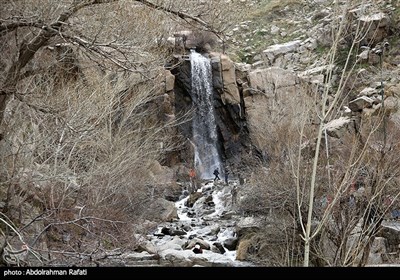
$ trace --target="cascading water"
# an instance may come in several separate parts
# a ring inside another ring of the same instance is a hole
[[[222,162],[217,147],[218,140],[217,136],[213,102],[213,94],[211,64],[209,59],[198,53],[194,50],[191,50],[190,56],[191,66],[191,95],[195,110],[192,126],[193,132],[193,139],[195,150],[195,167],[201,179],[209,179],[213,177],[213,171],[218,168],[221,175],[224,173]]]

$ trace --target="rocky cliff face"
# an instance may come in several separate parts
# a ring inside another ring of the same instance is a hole
[[[326,141],[344,149],[352,144],[347,140],[358,135],[365,135],[384,115],[389,126],[398,130],[400,123],[399,111],[400,85],[400,54],[398,49],[400,26],[400,4],[394,1],[377,1],[373,3],[363,3],[351,6],[347,1],[307,1],[302,10],[296,0],[274,7],[266,17],[272,20],[267,24],[257,16],[236,26],[230,33],[229,42],[231,46],[227,53],[214,52],[211,48],[196,45],[196,38],[185,32],[190,42],[187,48],[181,47],[174,57],[174,64],[179,65],[170,71],[175,77],[174,91],[175,95],[175,112],[188,112],[192,105],[190,97],[190,63],[185,56],[190,48],[202,49],[204,55],[211,59],[213,68],[214,106],[216,110],[218,131],[224,160],[236,174],[244,172],[256,162],[267,165],[286,156],[284,149],[277,148],[281,137],[290,137],[285,131],[285,120],[291,119],[293,125],[300,127],[305,124],[306,129],[313,131],[321,122],[317,115],[304,117],[299,109],[306,107],[320,109],[334,102],[338,102],[335,112],[323,125]],[[387,237],[387,224],[383,224],[384,229],[382,237],[377,237],[369,256],[368,264],[381,264],[391,254],[397,254],[393,248],[396,244],[390,241],[390,252],[382,245]],[[180,127],[179,133],[190,139],[190,121]],[[313,157],[312,138],[300,148]],[[193,156],[189,149],[182,149],[181,160],[190,162]],[[370,146],[378,151],[383,144],[374,138]],[[334,59],[328,60],[327,55],[332,51],[336,52]],[[322,97],[324,92],[329,93],[325,101]],[[244,239],[241,246],[252,241]],[[339,27],[343,28],[338,35]]]
[[[400,67],[399,33],[400,29],[400,1],[384,1],[310,0],[292,0],[276,1],[240,0],[245,7],[251,7],[254,13],[227,32],[223,46],[212,47],[206,35],[184,30],[168,40],[172,45],[173,53],[157,86],[161,84],[158,96],[146,105],[154,109],[155,114],[150,116],[149,122],[170,122],[179,118],[192,110],[190,61],[187,56],[190,49],[195,49],[211,60],[213,76],[213,92],[220,149],[225,163],[236,177],[254,178],[250,172],[258,163],[268,167],[280,160],[287,164],[287,155],[280,143],[290,137],[287,127],[287,119],[297,128],[305,124],[305,128],[312,131],[321,122],[317,115],[304,117],[299,109],[308,106],[321,109],[323,92],[329,92],[326,104],[333,102],[338,91],[342,94],[334,113],[324,125],[327,137],[337,151],[351,146],[353,142],[349,141],[354,135],[367,134],[370,127],[379,122],[383,114],[388,119],[388,127],[399,129]],[[195,220],[193,224],[179,224],[176,217],[183,212],[171,201],[177,201],[182,194],[189,195],[189,181],[188,172],[194,157],[193,147],[190,142],[192,130],[190,121],[179,122],[179,127],[169,127],[168,132],[181,146],[168,152],[161,164],[155,160],[143,167],[147,180],[143,196],[152,201],[145,210],[134,232],[144,232],[162,222],[168,228],[162,233],[168,237],[179,232],[169,230],[175,225],[185,227],[189,233],[192,227],[201,229],[204,225],[202,220]],[[283,221],[288,215],[267,216],[271,209],[281,207],[278,191],[272,198],[259,191],[275,187],[291,203],[290,183],[286,186],[272,180],[263,182],[258,190],[256,184],[246,184],[239,194],[239,208],[245,203],[254,208],[252,214],[261,209],[263,225],[255,224],[252,217],[245,217],[246,211],[239,212],[243,226],[238,229],[237,260],[249,260],[249,254],[256,252],[257,261],[272,252],[269,247],[259,248],[260,238],[287,237],[282,235]],[[40,190],[52,184],[40,178],[46,177],[27,170],[21,172],[23,178],[14,177],[20,184],[13,185],[12,192],[3,194],[14,198],[5,204],[1,202],[0,208],[17,218],[19,225],[27,225],[25,236],[38,236],[37,240],[29,238],[28,243],[36,243],[36,248],[47,252],[48,243],[39,238],[52,224],[58,225],[57,220],[37,221],[34,226],[28,226],[44,214],[40,207],[45,204],[32,190]],[[379,264],[391,258],[399,260],[399,227],[397,221],[384,221],[382,231],[371,249],[371,263]],[[79,187],[93,184],[94,189],[98,189],[94,182],[79,182],[65,170],[65,188],[73,194],[64,201],[66,208],[64,222],[80,219],[84,207],[74,203],[77,197],[82,196]],[[207,217],[207,211],[216,211],[212,196],[207,190],[199,197],[190,197],[189,215]],[[16,238],[4,248],[3,263],[18,265],[26,258],[27,247]],[[75,239],[56,226],[47,234],[48,242],[71,244],[81,242],[81,229],[75,232]],[[121,197],[137,198],[137,205],[142,206],[141,198],[127,191],[138,186],[129,179],[120,181],[129,187],[121,189]],[[3,149],[18,153],[21,134],[4,144]],[[324,244],[333,250],[326,250],[324,257],[333,261],[336,246],[333,241],[339,234]],[[312,157],[313,139],[307,139],[301,149]],[[173,238],[170,245],[186,249],[193,245],[183,244],[181,238]],[[213,261],[197,258],[188,264],[213,266]],[[382,151],[382,143],[373,138],[369,148],[378,152]],[[230,213],[219,213],[209,221],[218,224],[223,216],[229,220]],[[41,266],[42,261],[29,254],[29,264]],[[329,199],[321,192],[316,195],[319,205]],[[210,240],[216,237],[213,229],[213,234],[202,233],[198,236]],[[164,256],[172,262],[180,257],[170,252]],[[30,156],[33,144],[27,144],[23,153]],[[395,169],[387,178],[396,182],[398,176]],[[335,58],[328,61],[327,56],[332,51],[336,52]],[[392,148],[396,148],[398,137],[393,135]],[[150,249],[145,250],[152,254],[143,258],[159,257]],[[398,163],[394,160],[386,166],[394,169]],[[20,130],[39,130],[28,125]],[[104,228],[100,223],[96,225],[103,234]],[[226,202],[230,199],[229,195],[220,197]],[[40,183],[30,183],[35,176]],[[221,191],[223,195],[229,188],[224,186]],[[122,177],[130,177],[124,173],[115,173]],[[112,210],[107,203],[104,212]],[[300,233],[290,229],[297,238]],[[319,179],[324,188],[324,177]],[[287,224],[294,225],[293,220],[288,220]],[[5,237],[0,237],[1,243],[5,243]],[[69,207],[77,206],[74,213]],[[278,239],[280,245],[287,241]],[[127,241],[133,237],[127,233]],[[256,198],[252,201],[249,192]],[[151,236],[157,240],[159,236]]]
[[[223,158],[229,165],[239,167],[239,163],[245,155],[251,149],[250,144],[246,119],[245,114],[245,109],[243,106],[243,98],[237,84],[235,65],[229,57],[220,53],[205,54],[211,61],[213,77],[214,103],[216,113],[217,131]],[[175,94],[175,111],[177,115],[182,115],[189,112],[192,108],[193,104],[190,96],[191,84],[190,61],[185,57],[180,57],[180,66],[170,71],[174,74],[176,82],[174,90]],[[190,121],[180,125],[180,131],[185,138],[192,138],[191,125]],[[194,156],[190,146],[182,152],[181,156],[183,161],[192,163]]]
[[[191,31],[185,31],[177,34],[168,41],[175,43],[175,52],[174,61],[178,66],[166,72],[168,77],[176,76],[173,91],[176,97],[169,107],[179,114],[189,111],[192,105],[190,97],[190,62],[185,55],[192,48],[202,50],[204,55],[209,57],[212,63],[215,106],[218,130],[224,161],[235,170],[240,170],[254,159],[268,161],[268,145],[263,139],[269,122],[277,116],[273,112],[280,111],[289,118],[296,114],[291,111],[297,102],[303,102],[328,86],[335,89],[340,82],[340,76],[343,71],[345,56],[349,51],[353,53],[351,61],[357,69],[350,75],[344,90],[349,91],[343,101],[343,105],[337,121],[333,119],[327,126],[328,134],[332,137],[340,138],[349,126],[378,114],[382,106],[389,110],[393,121],[398,123],[399,118],[397,110],[399,87],[399,54],[395,46],[398,41],[399,23],[398,4],[387,1],[379,1],[375,4],[356,5],[337,10],[333,4],[328,1],[307,1],[305,11],[299,12],[297,4],[295,0],[291,5],[275,6],[267,16],[275,20],[263,28],[256,23],[267,24],[255,16],[253,20],[244,22],[236,26],[229,34],[228,41],[231,45],[230,55],[212,51],[209,46],[202,46]],[[324,61],[324,55],[335,42],[331,30],[338,26],[339,22],[344,20],[346,29],[337,48],[337,59],[333,63]],[[242,45],[247,45],[244,59],[251,63],[234,62],[231,57],[235,57]],[[193,157],[192,151],[188,148],[183,150],[178,161],[190,162]],[[191,138],[190,121],[180,125],[180,133],[187,138]],[[287,15],[282,19],[276,20],[275,16],[281,13]],[[363,38],[352,46],[361,31]],[[327,71],[331,71],[330,82],[326,83]],[[382,102],[381,85],[384,85],[384,102]],[[338,13],[347,8],[345,15]],[[265,47],[261,49],[260,40]],[[259,40],[250,45],[257,37]],[[333,99],[334,90],[329,98]],[[172,90],[172,81],[168,89]],[[187,40],[176,40],[181,37]],[[339,1],[342,6],[346,2]],[[317,120],[311,120],[315,125]],[[240,42],[238,38],[245,39]]]

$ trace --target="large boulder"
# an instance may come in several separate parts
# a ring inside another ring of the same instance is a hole
[[[176,181],[175,171],[173,169],[166,166],[162,166],[158,161],[154,160],[148,164],[147,169],[148,174],[146,178],[149,178],[149,185],[153,186],[154,192],[153,190],[153,195],[158,196],[162,196],[168,200],[173,201],[177,201],[182,193],[182,188]]]
[[[390,19],[388,15],[384,13],[379,11],[375,12],[366,13],[363,11],[364,7],[360,7],[349,11],[351,18],[355,20],[359,24],[354,24],[354,29],[356,25],[363,26],[368,26],[367,32],[363,37],[360,43],[363,45],[374,45],[379,42],[386,38],[389,34],[390,24]]]
[[[333,120],[324,125],[324,128],[329,136],[337,138],[341,138],[346,131],[348,125],[351,121],[349,117],[341,117],[337,119],[335,119]]]
[[[172,202],[162,198],[158,198],[151,203],[150,206],[144,215],[146,219],[162,222],[167,221],[173,221],[174,219],[178,219],[177,209],[176,208],[175,203]]]
[[[245,217],[241,219],[240,219],[236,225],[236,233],[237,231],[239,237],[252,232],[256,232],[260,231],[262,223],[262,221],[260,218],[252,217]]]
[[[276,61],[278,57],[286,55],[289,53],[293,53],[297,51],[300,46],[301,40],[294,40],[296,41],[291,41],[286,43],[273,45],[268,47],[267,49],[262,52],[262,54],[264,61],[268,66],[273,66]]]
[[[210,53],[211,62],[213,67],[213,80],[214,88],[218,89],[222,89],[222,93],[221,98],[223,104],[240,104],[240,96],[238,88],[236,84],[236,77],[235,66],[232,60],[227,55],[220,53]]]
[[[386,239],[387,245],[387,251],[390,253],[396,253],[394,252],[400,253],[400,222],[398,221],[383,221],[381,225],[382,227],[380,231],[379,232],[379,236],[380,236]]]
[[[188,199],[186,200],[185,205],[185,206],[189,207],[193,207],[193,206],[200,197],[202,197],[202,192],[197,192],[190,194]]]

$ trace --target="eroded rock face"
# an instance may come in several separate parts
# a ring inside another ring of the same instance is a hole
[[[233,62],[227,55],[219,53],[211,53],[210,56],[213,66],[216,65],[213,69],[214,84],[214,88],[218,89],[222,89],[221,98],[223,104],[230,104],[235,105],[240,104],[240,96],[238,88],[236,84],[236,78],[235,67]],[[219,87],[220,84],[223,87]]]
[[[213,52],[209,54],[202,54],[211,59],[214,95],[214,106],[216,114],[217,131],[220,145],[219,149],[226,164],[232,166],[234,170],[247,165],[248,154],[259,154],[258,158],[264,159],[265,149],[265,144],[262,139],[265,132],[266,123],[271,121],[270,117],[271,111],[278,107],[283,112],[292,110],[286,108],[288,102],[293,103],[292,109],[300,104],[303,97],[307,96],[309,81],[298,75],[293,71],[277,67],[259,68],[253,69],[251,65],[243,64],[235,64],[227,55]],[[175,115],[182,114],[189,111],[193,106],[191,98],[191,79],[190,60],[185,59],[180,61],[180,66],[172,71],[175,76]],[[180,126],[180,131],[187,140],[192,138],[191,125],[190,121]],[[182,152],[182,160],[190,163],[194,156],[189,144]],[[298,41],[293,47],[298,47],[301,45]]]
[[[209,54],[202,54],[210,58],[212,67],[212,71],[214,95],[214,106],[216,114],[217,133],[219,138],[220,150],[223,160],[231,163],[235,161],[238,165],[241,161],[241,155],[246,153],[250,143],[247,133],[246,120],[243,100],[240,89],[237,85],[236,70],[235,65],[228,56],[220,53],[213,53]],[[188,112],[192,109],[191,88],[191,77],[190,60],[182,60],[180,66],[172,71],[175,76],[175,110],[177,116]],[[185,138],[192,139],[191,121],[188,121],[179,126],[180,132]],[[194,157],[192,148],[188,144],[182,151],[181,156],[183,162],[191,162]]]
[[[177,211],[177,210],[174,203],[161,198],[159,198],[154,201],[150,206],[146,214],[145,215],[146,218],[150,220],[163,222],[164,221],[171,221],[178,218]]]
[[[257,146],[263,153],[267,153],[266,149],[267,145],[265,138],[265,133],[273,133],[269,128],[269,123],[278,121],[278,115],[280,114],[295,118],[295,114],[301,110],[302,102],[308,99],[307,90],[307,83],[292,71],[276,67],[268,67],[254,70],[248,73],[249,88],[244,96],[244,100],[246,116],[246,120],[249,128],[252,144]]]
[[[353,39],[354,27],[360,24],[369,28],[357,51],[360,62],[378,66],[382,60],[376,50],[383,49],[387,56],[391,47],[385,45],[393,30],[393,14],[381,11],[378,7],[354,5],[346,14],[338,15],[332,12],[331,8],[325,8],[311,15],[314,22],[305,33],[281,44],[278,40],[266,40],[272,43],[257,52],[249,50],[254,57],[253,64],[235,63],[225,54],[209,50],[202,55],[210,57],[213,71],[214,104],[221,152],[225,162],[229,165],[236,162],[239,166],[249,154],[264,159],[268,149],[262,138],[272,119],[272,111],[280,110],[285,114],[296,108],[294,104],[305,101],[308,95],[323,92],[325,88],[334,86],[339,80],[342,67],[336,61],[331,64],[319,60],[320,52],[331,46],[334,41],[330,31],[334,22],[343,21],[346,25],[346,40],[340,43],[338,47],[341,51],[347,48],[347,39]],[[399,123],[397,97],[399,80],[394,76],[386,79],[384,87],[384,103],[382,102],[381,89],[374,85],[379,78],[374,77],[370,84],[364,84],[364,90],[357,88],[358,92],[350,92],[341,112],[335,119],[326,121],[330,122],[328,132],[329,137],[340,138],[347,132],[346,127],[349,121],[339,117],[347,117],[352,122],[356,119],[368,119],[379,114],[383,103],[386,111],[390,111],[391,119],[394,123]],[[180,67],[171,71],[175,78],[175,112],[186,112],[192,105],[190,97],[190,61],[182,57]],[[269,29],[259,30],[262,34],[269,33],[284,36],[284,27],[272,25]],[[191,139],[191,127],[189,122],[180,126],[180,132],[187,138]],[[181,153],[183,160],[189,162],[193,156],[188,145]],[[354,78],[361,79],[367,70],[361,69]],[[233,32],[245,31],[244,25]],[[397,60],[391,60],[391,65],[398,65]],[[331,73],[330,80],[327,81],[327,72]],[[318,124],[319,120],[311,120],[312,124]],[[195,37],[190,39],[187,35],[189,41],[195,41]],[[186,46],[185,54],[190,51]],[[334,99],[330,95],[328,102]],[[289,18],[287,22],[294,22]],[[370,75],[365,80],[371,79]],[[289,114],[289,119],[294,115]]]

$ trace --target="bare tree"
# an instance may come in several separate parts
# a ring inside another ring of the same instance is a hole
[[[306,95],[302,102],[286,98],[282,106],[271,100],[271,110],[264,122],[260,122],[257,139],[263,139],[258,145],[266,150],[269,161],[267,165],[261,164],[252,177],[250,191],[245,190],[241,208],[246,213],[267,217],[262,231],[270,237],[258,239],[258,245],[254,247],[252,252],[266,265],[363,266],[367,263],[371,246],[383,220],[398,198],[399,192],[395,187],[398,183],[399,163],[396,155],[398,147],[394,140],[399,132],[398,126],[389,119],[390,111],[385,109],[383,97],[380,108],[372,118],[365,114],[361,117],[359,112],[353,113],[349,127],[344,134],[337,139],[328,130],[329,122],[340,117],[344,106],[356,95],[350,96],[357,88],[357,74],[355,70],[360,64],[358,53],[360,43],[370,31],[371,26],[364,26],[357,22],[346,21],[349,9],[356,5],[366,5],[364,1],[347,1],[348,6],[337,6],[336,18],[342,20],[334,22],[333,43],[324,65],[336,65],[341,68],[328,67],[323,90],[312,90],[306,91],[313,100],[309,101]],[[275,227],[270,225],[276,220],[285,221],[280,225],[286,239],[284,244],[278,234],[272,234]],[[255,248],[264,248],[265,256]],[[332,76],[338,73],[340,78],[335,81]],[[351,40],[342,40],[348,36],[351,31]],[[276,253],[271,256],[271,251]]]
[[[65,0],[61,1],[40,0],[36,1],[2,1],[0,10],[1,64],[0,76],[1,172],[2,222],[6,227],[1,236],[3,260],[6,264],[11,264],[9,256],[17,255],[26,261],[14,265],[75,263],[86,264],[135,247],[134,233],[141,232],[136,223],[140,224],[151,201],[162,195],[165,187],[149,175],[148,167],[155,161],[163,161],[168,153],[177,149],[181,144],[174,130],[179,123],[188,120],[187,116],[165,117],[159,109],[165,102],[165,63],[169,60],[170,50],[165,43],[167,38],[177,31],[188,28],[209,31],[223,39],[224,28],[231,24],[232,13],[223,13],[224,1],[209,3],[174,1]],[[17,253],[22,245],[27,255]]]

